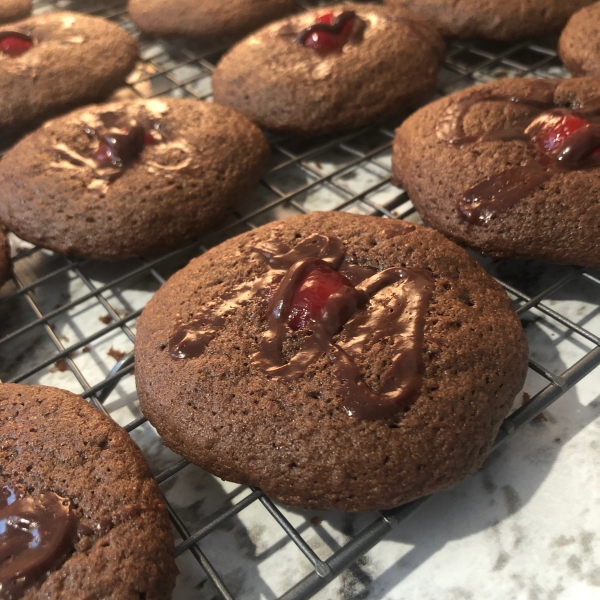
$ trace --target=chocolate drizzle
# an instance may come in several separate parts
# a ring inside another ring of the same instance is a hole
[[[464,120],[469,112],[475,105],[487,102],[513,103],[537,109],[540,112],[554,106],[554,97],[555,85],[541,80],[531,83],[531,88],[526,96],[502,94],[496,94],[486,90],[476,89],[470,94],[451,104],[437,123],[436,130],[438,139],[454,145],[460,145],[480,141],[482,136],[467,136],[464,129]]]
[[[300,379],[308,367],[326,355],[337,383],[336,393],[342,398],[342,404],[349,414],[367,420],[387,419],[411,406],[420,392],[423,369],[422,350],[425,320],[433,288],[433,279],[426,270],[396,267],[379,272],[354,265],[346,259],[344,245],[338,238],[313,235],[290,250],[281,243],[252,250],[265,260],[271,269],[252,282],[238,286],[219,303],[211,302],[185,324],[179,315],[169,343],[169,352],[174,359],[199,357],[230,314],[261,292],[263,301],[268,301],[266,312],[267,328],[262,337],[258,351],[252,357],[252,364],[267,374],[271,380],[290,381]],[[301,331],[302,339],[298,351],[286,361],[283,346],[292,331],[289,324],[292,297],[314,269],[336,269],[350,280],[351,285],[343,285],[329,296],[319,318],[310,322],[310,326]],[[376,345],[392,348],[391,364],[381,376],[377,392],[367,384],[356,361]]]
[[[550,151],[541,150],[538,135],[548,120],[567,115],[574,115],[589,119],[599,115],[600,99],[590,101],[584,106],[578,106],[578,111],[555,108],[554,94],[557,84],[540,80],[531,83],[527,95],[494,94],[488,90],[477,90],[450,105],[437,124],[436,131],[438,139],[457,146],[479,142],[512,141],[525,142],[531,149],[534,159],[523,166],[513,167],[493,175],[462,193],[457,200],[457,210],[460,218],[468,224],[477,225],[488,223],[498,214],[504,212],[538,189],[558,172],[600,166],[600,154],[593,152],[600,147],[600,125],[592,122],[571,134]],[[463,122],[472,107],[483,102],[515,103],[535,109],[536,117],[530,116],[521,123],[507,128],[492,130],[481,135],[466,135]]]
[[[44,577],[47,572],[60,567],[72,552],[76,538],[78,520],[72,509],[71,502],[50,491],[37,497],[22,496],[18,488],[6,486],[0,490],[0,597],[9,600],[15,600],[23,595],[26,589]]]
[[[169,341],[169,352],[172,358],[182,359],[199,357],[220,328],[224,325],[226,318],[240,308],[246,305],[256,296],[269,298],[272,293],[272,287],[282,279],[286,271],[297,261],[309,256],[317,256],[335,268],[340,265],[344,257],[344,249],[339,239],[316,235],[308,238],[291,250],[278,242],[274,247],[254,248],[253,252],[259,255],[266,261],[270,268],[264,275],[251,282],[242,284],[222,296],[219,303],[210,302],[187,322],[183,322],[181,315],[177,315],[174,331]]]
[[[489,222],[496,214],[507,210],[529,194],[533,192],[552,177],[552,173],[537,164],[509,169],[492,176],[463,193],[458,202],[458,211],[461,218],[469,224],[481,224]]]

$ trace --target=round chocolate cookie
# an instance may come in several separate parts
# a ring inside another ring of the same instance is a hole
[[[66,255],[104,259],[115,259],[152,253],[179,246],[196,237],[230,214],[233,205],[257,185],[270,154],[269,147],[261,131],[240,114],[225,107],[194,100],[165,98],[88,106],[48,122],[9,151],[0,163],[0,221],[23,239]]]
[[[66,391],[48,387],[0,384],[0,519],[3,524],[0,534],[0,584],[3,598],[30,600],[40,599],[137,600],[165,600],[171,597],[177,571],[174,559],[174,544],[166,508],[160,491],[141,452],[125,431],[78,396]]]
[[[266,225],[227,241],[198,258],[174,276],[154,296],[139,319],[136,346],[136,381],[142,409],[171,449],[223,479],[260,487],[271,497],[294,506],[353,511],[389,508],[454,485],[481,466],[501,423],[523,383],[527,367],[527,340],[506,294],[467,253],[435,232],[403,221],[336,213],[314,213]]]
[[[0,3],[0,24],[2,24],[27,17],[31,12],[32,4],[31,0],[3,0]],[[0,37],[0,47],[2,42]]]
[[[133,67],[137,57],[137,41],[121,28],[103,19],[70,12],[44,13],[0,28],[0,130],[36,123],[49,116],[84,103],[100,99],[122,84],[126,76]]]
[[[444,54],[444,44],[437,31],[407,11],[387,9],[373,4],[340,4],[331,7],[316,9],[270,24],[243,40],[222,58],[213,76],[214,101],[238,110],[265,129],[304,135],[315,135],[358,127],[413,106],[434,91],[437,73]]]
[[[393,178],[405,187],[423,220],[452,239],[493,257],[528,258],[600,268],[600,112],[600,80],[591,77],[568,80],[508,79],[464,90],[430,104],[409,117],[396,132],[393,150]]]
[[[559,40],[558,49],[560,58],[573,75],[600,75],[600,1],[590,6],[583,8],[573,15],[564,29]]]
[[[10,275],[11,269],[11,265],[8,241],[5,236],[0,226],[0,288]]]
[[[446,0],[385,0],[385,5],[394,7],[400,6],[408,9],[439,28],[444,35],[462,38],[478,37],[499,40],[514,40],[542,35],[560,30],[575,11],[591,3],[595,0],[462,0],[450,2]]]
[[[275,19],[282,17],[294,10],[297,3],[293,0],[230,0],[223,2],[216,0],[183,0],[173,3],[168,0],[129,0],[128,10],[133,21],[141,31],[147,34],[158,36],[181,35],[200,38],[204,41],[216,41],[225,38],[236,39]]]

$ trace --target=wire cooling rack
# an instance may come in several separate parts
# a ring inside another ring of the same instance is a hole
[[[234,598],[247,569],[253,569],[260,580],[260,567],[242,558],[235,570],[236,556],[249,553],[285,575],[282,591],[255,588],[256,597],[302,599],[313,596],[375,545],[428,498],[421,499],[394,510],[355,516],[345,515],[343,533],[330,543],[326,552],[315,541],[314,530],[322,526],[321,517],[310,517],[304,511],[289,511],[274,504],[258,490],[220,482],[165,449],[139,410],[133,382],[135,323],[146,302],[165,280],[194,256],[226,238],[278,218],[314,210],[339,210],[419,221],[405,192],[390,185],[391,140],[399,119],[338,136],[306,140],[290,137],[271,137],[274,160],[259,189],[222,228],[194,244],[152,260],[134,259],[111,264],[85,260],[70,260],[12,238],[15,274],[0,294],[0,376],[4,382],[48,383],[80,393],[122,425],[143,449],[166,496],[172,522],[177,533],[177,554],[185,585],[177,584],[176,597]],[[497,448],[600,364],[600,331],[565,311],[552,299],[564,294],[589,306],[588,298],[599,298],[600,275],[591,270],[526,263],[501,263],[480,259],[511,295],[526,330],[540,322],[578,341],[579,352],[560,374],[532,357],[529,364],[535,383],[531,399],[505,419],[495,444]],[[190,41],[141,39],[141,59],[119,96],[148,98],[163,95],[211,100],[211,73],[226,47],[209,47]],[[439,95],[483,81],[509,76],[567,76],[554,51],[556,39],[510,44],[491,42],[451,43],[439,80]],[[137,35],[121,1],[34,0],[36,13],[65,8],[104,16]],[[203,549],[217,535],[224,535],[218,555],[209,560]],[[10,147],[19,136],[0,137],[0,154]],[[261,551],[261,540],[269,534],[274,541],[268,550]],[[282,548],[290,545],[299,552],[285,559]],[[320,538],[335,534],[322,528]],[[314,4],[299,3],[298,11]]]

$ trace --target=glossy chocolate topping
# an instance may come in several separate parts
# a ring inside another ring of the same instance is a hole
[[[267,329],[261,338],[259,351],[252,356],[252,363],[274,380],[290,381],[302,377],[307,367],[324,356],[328,358],[337,381],[342,403],[348,413],[362,419],[375,420],[393,417],[398,412],[409,408],[419,395],[423,371],[422,350],[425,320],[433,288],[433,279],[427,271],[409,268],[392,268],[379,272],[354,265],[346,259],[344,245],[338,238],[313,235],[290,250],[281,243],[254,249],[270,265],[270,270],[252,282],[237,287],[219,304],[211,302],[185,324],[179,315],[169,345],[169,352],[173,358],[193,358],[202,354],[229,314],[260,293],[267,306]],[[293,302],[302,286],[317,270],[337,281],[330,294],[324,298],[324,306],[303,321],[302,341],[296,354],[286,359],[283,348],[285,340],[292,332]],[[376,345],[391,346],[393,357],[387,371],[382,374],[376,392],[367,384],[356,361]]]
[[[460,218],[468,224],[479,225],[487,223],[498,214],[507,210],[551,179],[556,172],[567,170],[588,168],[600,165],[600,125],[592,121],[598,118],[598,100],[592,101],[576,110],[556,108],[554,100],[555,83],[542,81],[531,82],[530,91],[524,96],[494,94],[487,90],[476,90],[471,94],[450,105],[437,124],[437,137],[453,146],[479,142],[508,141],[521,141],[527,143],[532,151],[532,160],[524,166],[507,169],[490,177],[462,193],[457,202],[457,210]],[[477,136],[465,135],[464,120],[472,107],[483,102],[517,103],[534,109],[538,113],[534,118],[530,116],[522,123],[503,129],[492,130]],[[578,122],[578,128],[565,126],[562,122],[571,117]]]
[[[541,112],[554,106],[554,95],[556,84],[539,80],[532,83],[530,90],[526,96],[502,94],[496,94],[488,90],[482,90],[475,88],[472,93],[451,104],[437,123],[436,132],[439,139],[454,145],[459,145],[479,141],[482,136],[467,136],[464,129],[464,122],[467,115],[475,105],[487,102],[514,103],[534,108]]]
[[[76,537],[78,520],[72,509],[71,502],[52,492],[47,492],[35,498],[25,495],[17,488],[6,486],[0,490],[0,597],[4,600],[15,600],[21,597],[27,588],[46,576],[47,572],[58,568],[73,551]]]
[[[541,166],[534,163],[528,166],[512,168],[501,172],[492,176],[463,193],[458,202],[458,211],[461,218],[469,224],[481,224],[489,222],[496,214],[503,212],[537,189],[552,177],[552,173]]]
[[[331,239],[324,236],[315,235],[308,238],[291,250],[286,246],[277,243],[272,247],[257,248],[252,251],[262,257],[271,269],[252,282],[242,284],[222,296],[219,303],[215,302],[209,303],[185,323],[179,314],[176,319],[175,329],[169,341],[169,352],[172,357],[178,359],[194,358],[200,356],[223,324],[228,316],[257,296],[268,299],[272,293],[272,286],[282,279],[286,271],[297,261],[309,256],[317,256],[327,262],[339,267],[344,257],[344,250],[340,240],[336,238]]]

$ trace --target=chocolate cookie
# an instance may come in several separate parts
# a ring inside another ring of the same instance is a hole
[[[0,130],[31,124],[80,104],[100,99],[122,84],[126,75],[134,66],[137,56],[137,44],[135,39],[121,28],[103,19],[70,12],[57,12],[38,15],[0,28]]]
[[[214,73],[213,86],[215,101],[238,110],[265,129],[304,135],[314,135],[358,127],[413,106],[434,90],[437,72],[444,54],[444,44],[437,31],[406,11],[389,9],[371,4],[340,4],[331,7],[316,9],[270,24],[242,41],[223,57]]]
[[[0,384],[0,523],[0,582],[3,598],[31,600],[38,599],[140,600],[170,599],[177,571],[174,559],[174,544],[164,501],[144,457],[125,431],[78,396],[66,391],[48,387]]]
[[[573,75],[600,75],[600,39],[598,33],[600,26],[600,1],[590,6],[583,8],[573,15],[564,29],[559,40],[558,49],[560,58]]]
[[[0,229],[0,288],[10,275],[11,269],[11,265],[8,241],[5,236],[1,228]]]
[[[179,246],[216,224],[230,213],[233,205],[257,185],[270,153],[268,145],[261,131],[241,115],[227,108],[194,100],[165,98],[89,106],[48,122],[9,151],[0,163],[0,221],[23,239],[66,255],[110,259],[141,255]]]
[[[397,131],[393,149],[393,178],[405,187],[424,221],[452,239],[493,257],[531,258],[561,263],[600,267],[600,111],[600,80],[592,77],[568,80],[508,79],[464,90],[426,106],[407,119]]]
[[[591,3],[595,0],[462,0],[450,2],[446,0],[384,0],[387,6],[406,8],[435,25],[444,35],[462,38],[479,37],[498,40],[513,40],[537,36],[560,30],[575,11]]]
[[[32,4],[31,0],[3,0],[0,4],[0,24],[7,23],[18,19],[22,19],[28,16],[31,12]],[[0,44],[1,46],[1,39]]]
[[[131,18],[141,31],[147,34],[158,36],[181,35],[200,38],[205,41],[215,41],[225,38],[238,38],[273,20],[284,16],[292,11],[296,5],[295,0],[229,0],[223,3],[216,0],[180,0],[175,3],[164,0],[129,0],[128,8]]]
[[[261,487],[269,496],[291,505],[352,511],[389,508],[455,484],[481,466],[501,423],[523,383],[527,366],[527,345],[524,333],[505,293],[468,254],[433,231],[406,222],[340,213],[314,213],[266,225],[227,241],[198,258],[174,276],[154,296],[139,319],[136,346],[136,380],[142,409],[169,447],[223,479]]]

